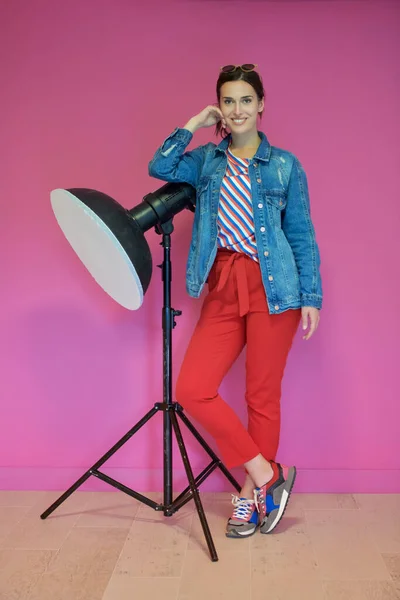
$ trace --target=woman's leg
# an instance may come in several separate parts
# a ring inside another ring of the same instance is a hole
[[[300,319],[301,313],[300,309],[286,311],[276,315],[271,315],[267,312],[256,312],[247,314],[247,345],[246,368],[246,399],[248,407],[248,430],[253,440],[260,449],[262,456],[268,461],[275,460],[279,443],[281,416],[280,402],[281,398],[281,385],[288,356]]]
[[[275,460],[279,443],[280,431],[280,409],[281,383],[289,351],[300,320],[300,310],[290,311],[276,315],[269,315],[266,303],[265,310],[248,314],[247,319],[246,397],[248,407],[249,423],[249,433],[260,448],[262,454],[247,466],[245,481],[241,491],[241,497],[250,498],[255,487],[259,487],[270,480],[272,476],[272,470],[268,461]]]
[[[288,355],[300,318],[300,310],[284,312],[278,315],[270,315],[259,302],[257,307],[262,309],[256,312],[250,312],[247,317],[246,398],[248,406],[249,432],[261,451],[259,455],[244,464],[247,474],[241,493],[242,498],[250,498],[252,488],[256,490],[257,509],[259,513],[260,531],[267,534],[276,527],[283,515],[295,480],[296,472],[295,467],[288,468],[275,462],[279,442],[280,428],[280,408],[281,384]],[[236,537],[240,530],[236,528]]]
[[[260,451],[239,418],[230,406],[219,396],[218,389],[222,380],[242,350],[245,344],[245,320],[237,314],[237,307],[227,302],[221,302],[220,294],[210,293],[205,300],[200,318],[192,337],[183,361],[176,388],[176,400],[214,437],[221,453],[223,461],[229,467],[241,465],[258,455]]]

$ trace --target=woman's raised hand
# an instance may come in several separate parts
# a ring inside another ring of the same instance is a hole
[[[221,111],[216,105],[210,105],[205,108],[199,113],[190,119],[190,120],[185,126],[186,129],[188,129],[194,133],[197,129],[209,127],[215,125],[220,121],[223,127],[226,127],[226,123]]]

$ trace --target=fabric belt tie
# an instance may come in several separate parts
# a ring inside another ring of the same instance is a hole
[[[239,308],[239,316],[243,316],[249,312],[249,295],[245,263],[246,257],[243,253],[236,252],[232,252],[222,269],[217,287],[217,291],[221,291],[224,287],[232,270],[235,276],[237,284]],[[228,254],[221,253],[218,258],[224,256],[223,261]]]

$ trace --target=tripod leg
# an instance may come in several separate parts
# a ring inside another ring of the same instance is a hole
[[[101,458],[79,479],[47,509],[40,515],[41,519],[45,519],[75,491],[98,469],[123,445],[152,417],[159,411],[154,407],[127,433]]]
[[[179,424],[174,411],[170,411],[170,416],[181,454],[183,462],[189,482],[200,520],[206,540],[209,551],[213,562],[218,561],[218,558],[211,534],[201,501],[200,497],[195,481],[190,463],[187,454]]]
[[[179,416],[196,439],[208,454],[218,465],[218,467],[233,486],[239,493],[241,489],[240,485],[237,481],[232,475],[226,467],[200,434],[193,425],[183,412],[182,407],[181,409],[180,404],[177,412]]]

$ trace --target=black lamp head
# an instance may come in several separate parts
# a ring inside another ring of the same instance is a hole
[[[171,220],[176,214],[186,208],[194,211],[195,201],[195,189],[188,184],[167,183],[155,192],[146,195],[141,203],[130,210],[124,208],[110,196],[96,190],[84,188],[54,189],[50,195],[52,208],[60,227],[73,249],[99,285],[116,301],[129,310],[136,310],[141,306],[152,275],[152,261],[150,249],[144,235],[148,229]]]

